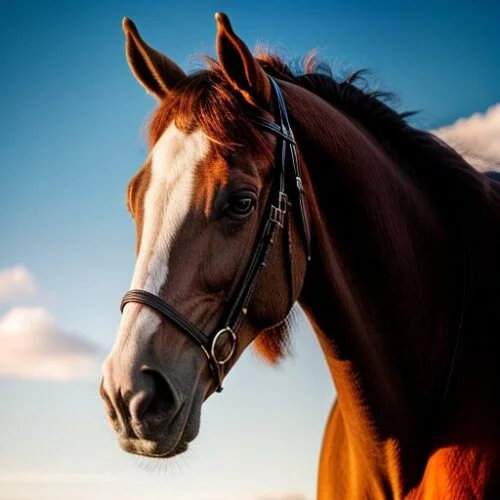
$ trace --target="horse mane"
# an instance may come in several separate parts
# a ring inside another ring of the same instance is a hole
[[[471,168],[458,153],[428,132],[416,129],[406,121],[414,112],[397,112],[387,104],[395,100],[394,94],[369,89],[365,70],[355,71],[343,79],[335,78],[331,67],[311,53],[299,64],[287,64],[283,58],[261,50],[257,55],[257,61],[270,76],[299,86],[313,93],[363,126],[377,141],[398,166],[434,200],[438,199],[439,208],[449,212],[465,200],[484,193],[484,183],[478,173]],[[247,147],[265,154],[271,159],[273,154],[262,131],[254,126],[249,117],[255,109],[235,93],[225,78],[217,61],[205,57],[207,68],[191,74],[171,92],[171,96],[162,102],[149,121],[150,143],[154,144],[172,120],[177,126],[186,130],[201,128],[217,147],[226,150]],[[280,324],[261,333],[254,342],[254,348],[266,360],[272,364],[279,362],[290,352],[289,329],[291,318],[287,318]]]
[[[313,93],[363,126],[398,164],[410,174],[414,172],[417,162],[411,161],[416,157],[408,154],[408,147],[412,150],[423,148],[426,157],[431,156],[450,164],[450,157],[454,157],[458,169],[463,170],[464,159],[450,147],[430,133],[413,127],[406,120],[418,113],[414,111],[398,112],[389,105],[398,101],[395,93],[371,89],[367,78],[368,70],[362,69],[352,72],[342,79],[335,78],[331,65],[318,59],[313,51],[300,63],[287,64],[282,58],[264,51],[257,56],[259,62],[269,75],[299,86]]]
[[[404,164],[409,171],[413,167],[406,161],[407,155],[403,148],[407,142],[426,142],[428,147],[435,148],[435,141],[431,135],[417,130],[408,125],[406,119],[415,113],[411,112],[398,113],[386,103],[396,101],[394,94],[370,89],[366,77],[366,70],[355,71],[343,79],[335,79],[331,66],[316,58],[314,53],[309,54],[303,61],[292,68],[280,57],[263,51],[256,57],[264,70],[271,76],[299,86],[313,93],[358,122],[369,132],[398,164]],[[253,344],[259,354],[271,363],[275,363],[284,358],[290,350],[289,343],[288,320],[260,335]]]
[[[301,65],[292,69],[279,57],[264,52],[258,56],[260,64],[270,76],[295,84],[313,93],[360,124],[372,135],[400,169],[405,172],[410,180],[423,190],[442,218],[450,232],[449,236],[455,248],[464,247],[463,234],[472,234],[471,228],[478,220],[474,214],[485,213],[484,209],[494,214],[500,213],[500,198],[479,173],[475,170],[453,149],[432,134],[412,127],[407,121],[415,112],[397,112],[387,104],[396,101],[394,94],[370,89],[363,70],[357,71],[340,80],[334,77],[331,67],[316,58],[314,53],[306,57]],[[285,322],[261,334],[254,343],[256,350],[268,361],[276,363],[290,351],[288,330],[289,322]],[[462,251],[470,253],[470,247]]]

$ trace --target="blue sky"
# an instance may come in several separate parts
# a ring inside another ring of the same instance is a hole
[[[0,101],[0,270],[22,265],[35,278],[37,291],[34,297],[0,303],[0,317],[16,306],[45,308],[63,331],[72,332],[106,352],[112,345],[119,319],[118,303],[131,278],[134,255],[134,227],[125,208],[125,185],[146,156],[143,126],[155,103],[132,78],[125,60],[121,18],[130,16],[148,41],[186,69],[196,67],[196,54],[214,52],[215,11],[228,12],[236,31],[252,47],[261,40],[299,57],[314,47],[341,72],[362,67],[372,69],[375,84],[400,96],[401,109],[422,110],[414,122],[422,128],[440,127],[477,112],[483,113],[500,100],[500,4],[494,1],[402,2],[373,1],[243,2],[179,1],[147,2],[2,1],[0,5],[0,45],[3,49]],[[229,377],[226,391],[206,404],[200,437],[190,453],[165,471],[156,472],[120,451],[106,425],[98,396],[96,379],[71,383],[0,377],[2,412],[0,431],[0,499],[128,499],[145,490],[150,498],[255,500],[266,495],[297,493],[313,498],[318,453],[323,425],[334,394],[314,339],[305,322],[296,329],[296,357],[277,370],[269,369],[248,352]]]

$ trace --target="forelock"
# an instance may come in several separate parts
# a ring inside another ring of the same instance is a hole
[[[261,131],[253,123],[249,117],[251,113],[259,113],[257,109],[246,102],[231,86],[226,80],[217,62],[207,58],[208,68],[191,74],[169,93],[153,114],[149,123],[149,141],[151,147],[156,143],[168,126],[172,121],[181,130],[188,132],[201,129],[213,144],[224,151],[232,151],[244,148],[251,152],[262,153],[271,155],[269,148],[269,142]]]

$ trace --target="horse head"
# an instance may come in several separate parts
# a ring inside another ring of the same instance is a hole
[[[127,59],[136,79],[159,101],[149,127],[150,150],[145,162],[128,186],[127,204],[137,227],[137,258],[130,291],[124,298],[122,318],[115,345],[104,364],[101,391],[110,421],[124,450],[142,455],[166,457],[181,453],[199,432],[201,405],[221,384],[222,380],[246,347],[260,335],[260,346],[272,360],[279,357],[283,334],[269,332],[283,323],[301,290],[307,262],[307,246],[298,221],[307,217],[302,198],[300,214],[292,204],[292,215],[285,218],[291,199],[285,195],[301,172],[283,174],[281,153],[294,155],[294,169],[299,167],[292,136],[287,138],[275,124],[274,114],[286,112],[274,99],[280,91],[233,30],[226,15],[216,14],[218,62],[210,61],[208,69],[188,76],[171,60],[145,43],[131,20],[124,19]],[[294,184],[292,188],[298,199],[302,194]]]

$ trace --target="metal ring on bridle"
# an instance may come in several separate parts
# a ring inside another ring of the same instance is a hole
[[[212,358],[216,364],[220,365],[224,365],[230,360],[234,353],[236,349],[236,336],[232,329],[228,325],[222,329],[214,336],[211,347],[211,354]],[[231,343],[230,351],[224,359],[219,360],[216,355],[215,349],[219,340],[226,332]]]

